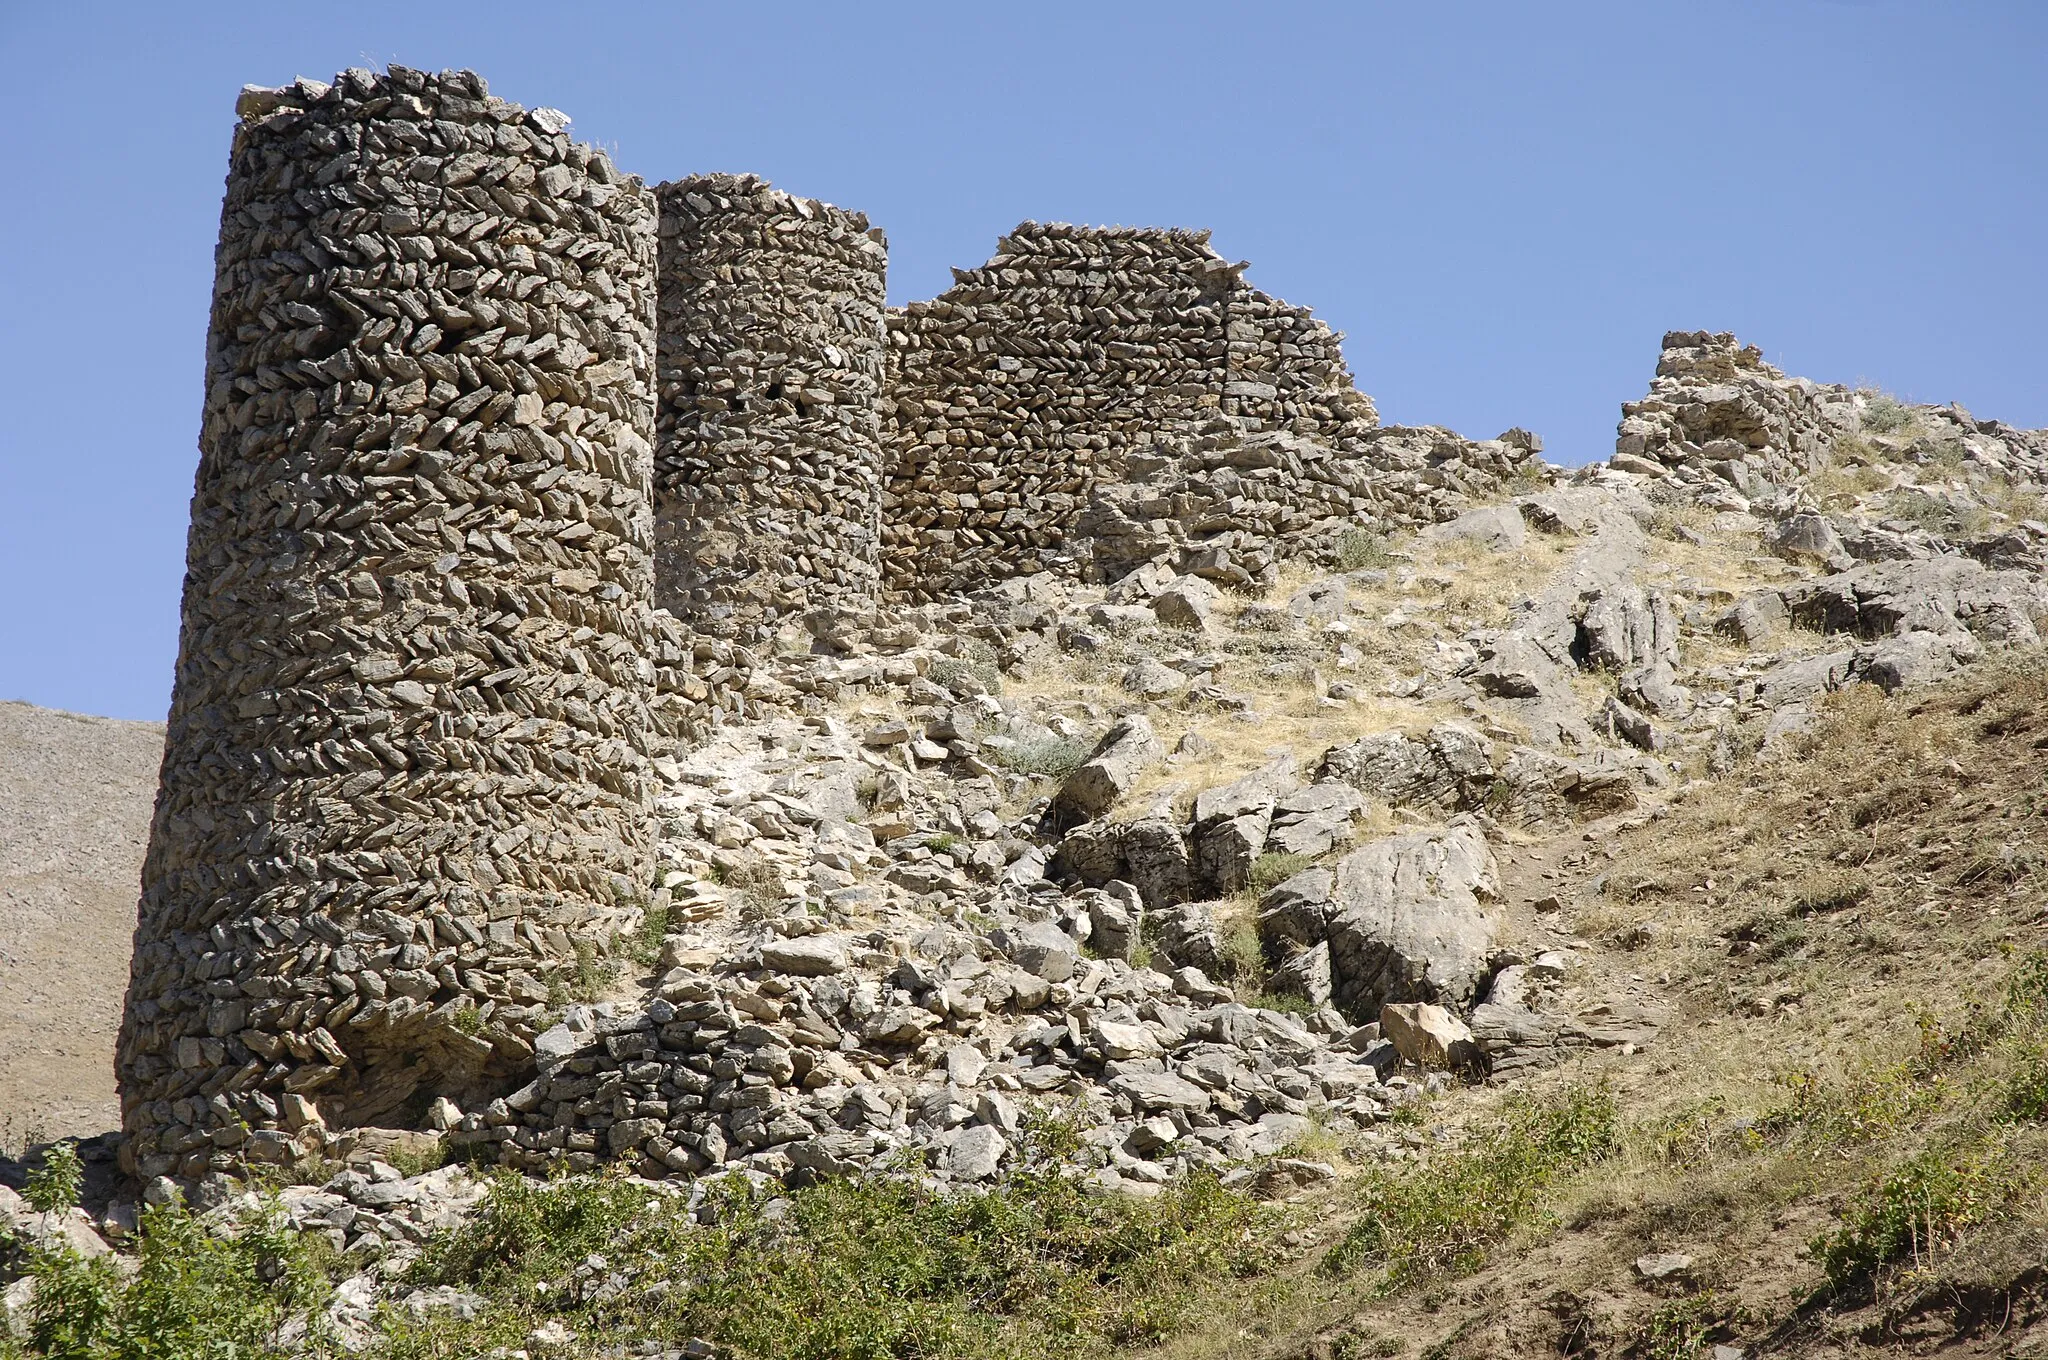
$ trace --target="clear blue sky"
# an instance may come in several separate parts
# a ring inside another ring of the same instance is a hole
[[[1525,425],[1568,464],[1606,456],[1621,402],[1644,391],[1666,328],[1732,329],[1791,371],[1827,381],[1866,381],[2032,427],[2048,421],[2048,3],[1840,0],[1415,3],[808,3],[352,3],[134,4],[0,0],[0,186],[0,696],[122,717],[161,718],[168,701],[198,417],[211,255],[237,88],[362,65],[472,66],[505,98],[568,110],[576,132],[651,181],[713,169],[758,171],[788,189],[865,210],[891,234],[891,298],[931,296],[1020,219],[1211,226],[1218,250],[1253,262],[1252,281],[1345,330],[1350,367],[1389,421],[1445,424],[1478,437]]]

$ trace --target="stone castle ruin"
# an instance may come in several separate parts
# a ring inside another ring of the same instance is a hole
[[[289,1155],[310,1128],[413,1121],[430,1096],[490,1097],[529,1073],[554,974],[644,909],[653,879],[649,757],[727,715],[816,701],[761,679],[748,648],[807,621],[826,649],[849,628],[1041,570],[1109,581],[1154,560],[1225,583],[1256,582],[1287,552],[1328,552],[1345,530],[1443,520],[1537,463],[1531,436],[1472,442],[1443,430],[1382,428],[1324,323],[1255,289],[1195,231],[1022,225],[942,297],[894,311],[884,305],[885,241],[862,215],[787,194],[750,175],[698,175],[652,189],[565,134],[566,117],[494,99],[476,75],[391,69],[243,93],[223,205],[178,666],[118,1064],[131,1171],[186,1176]]]

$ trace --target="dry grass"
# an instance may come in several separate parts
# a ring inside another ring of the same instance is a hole
[[[1795,749],[1699,787],[1658,817],[1602,847],[1531,847],[1547,866],[1578,865],[1565,893],[1585,990],[1662,977],[1674,1014],[1656,1048],[1638,1058],[1598,1057],[1518,1083],[1514,1092],[1559,1092],[1601,1072],[1618,1099],[1623,1127],[1612,1155],[1556,1186],[1482,1269],[1367,1304],[1352,1290],[1303,1283],[1281,1315],[1247,1315],[1177,1343],[1172,1355],[1485,1357],[1530,1354],[1699,1356],[1710,1339],[1789,1356],[1886,1355],[1916,1336],[1925,1348],[1981,1328],[1987,1354],[2036,1354],[1993,1347],[2048,1319],[2040,1281],[2048,1203],[2048,1002],[2015,999],[2048,991],[2048,788],[2039,776],[2048,742],[2048,658],[2035,654],[1905,700],[1856,689],[1831,698],[1816,732]],[[1514,1094],[1482,1089],[1439,1100],[1427,1126],[1456,1146],[1462,1129],[1482,1128]],[[1686,1278],[1652,1289],[1634,1277],[1636,1257],[1675,1250],[1695,1258]],[[1330,1242],[1349,1229],[1341,1199],[1321,1227]]]

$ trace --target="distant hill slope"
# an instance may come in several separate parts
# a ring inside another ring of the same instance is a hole
[[[162,750],[164,725],[77,715],[16,702],[0,702],[0,1147],[17,1148],[25,1136],[87,1135],[119,1126],[113,1074],[113,1052],[127,975],[139,880]]]

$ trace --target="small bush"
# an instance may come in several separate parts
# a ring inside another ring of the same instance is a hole
[[[1509,1106],[1502,1122],[1459,1149],[1417,1165],[1376,1167],[1356,1181],[1361,1220],[1324,1259],[1324,1272],[1344,1276],[1369,1266],[1380,1271],[1379,1289],[1389,1293],[1440,1275],[1466,1274],[1482,1265],[1492,1247],[1536,1215],[1545,1194],[1558,1180],[1610,1156],[1618,1145],[1617,1107],[1612,1091],[1603,1085],[1578,1088],[1548,1100],[1523,1099]]]
[[[991,653],[988,659],[938,657],[931,662],[927,675],[935,683],[955,693],[1003,695],[1003,680]]]
[[[2048,1122],[2048,1052],[2035,1045],[2023,1053],[2006,1082],[2005,1112],[2012,1118],[2029,1122]]]
[[[1863,406],[1860,423],[1864,430],[1880,434],[1897,432],[1913,424],[1915,417],[1911,409],[1888,394],[1879,393],[1868,398]]]
[[[1628,1354],[1641,1360],[1697,1360],[1721,1327],[1721,1305],[1712,1290],[1663,1303],[1645,1319]]]
[[[388,1321],[392,1355],[467,1355],[518,1342],[541,1317],[561,1317],[594,1349],[611,1339],[708,1337],[725,1353],[807,1360],[1098,1355],[1155,1344],[1199,1316],[1202,1300],[1238,1290],[1277,1263],[1263,1228],[1271,1212],[1200,1174],[1147,1201],[1091,1194],[1068,1176],[1015,1170],[985,1194],[949,1195],[903,1181],[830,1181],[785,1195],[730,1186],[714,1195],[715,1222],[707,1227],[684,1220],[679,1206],[616,1181],[583,1180],[538,1186],[512,1175],[496,1181],[479,1217],[429,1247],[413,1269],[414,1283],[455,1285],[485,1293],[494,1306],[469,1323]],[[1030,1159],[1079,1146],[1069,1130],[1039,1120],[1029,1128]]]
[[[651,967],[658,961],[664,939],[667,934],[670,921],[670,911],[667,906],[649,908],[644,915],[639,928],[620,941],[622,952],[635,963],[643,967]]]
[[[83,1185],[83,1167],[74,1145],[68,1142],[59,1142],[46,1147],[41,1164],[27,1177],[23,1197],[31,1208],[40,1213],[49,1214],[76,1207]]]
[[[1336,568],[1343,571],[1384,568],[1390,566],[1393,560],[1389,552],[1386,535],[1361,528],[1345,530],[1338,540],[1334,555]]]
[[[1997,1213],[2014,1185],[2001,1156],[1983,1148],[1928,1148],[1896,1165],[1873,1181],[1841,1212],[1838,1227],[1813,1239],[1809,1250],[1837,1290],[1867,1281],[1879,1270],[1903,1259],[1926,1265],[1952,1248],[1962,1230]]]
[[[28,1355],[67,1360],[150,1360],[155,1357],[204,1357],[233,1360],[273,1353],[278,1326],[318,1305],[326,1293],[326,1282],[305,1241],[277,1217],[241,1225],[233,1234],[215,1234],[179,1204],[146,1209],[138,1228],[136,1273],[126,1283],[105,1259],[88,1262],[66,1248],[34,1251],[30,1271],[37,1285],[30,1316]]]
[[[1916,488],[1901,488],[1886,495],[1883,504],[1883,513],[1889,518],[1907,521],[1932,532],[1943,530],[1950,516],[1950,510],[1946,502]]]
[[[1080,740],[1056,736],[1020,741],[1016,745],[996,751],[997,762],[1018,773],[1062,781],[1092,755],[1092,746]]]
[[[1314,857],[1304,854],[1275,852],[1259,855],[1250,869],[1249,891],[1254,898],[1261,897],[1280,883],[1314,864]]]

